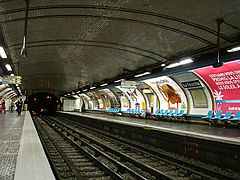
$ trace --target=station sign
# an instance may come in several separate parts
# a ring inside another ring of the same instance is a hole
[[[22,82],[22,76],[10,76],[6,75],[8,76],[4,76],[2,80],[2,84],[21,84]]]
[[[181,83],[184,88],[189,88],[202,87],[202,86],[199,80],[194,80],[196,81],[181,82]]]
[[[123,80],[125,81],[121,81],[121,88],[133,89],[137,89],[137,81],[127,81]]]

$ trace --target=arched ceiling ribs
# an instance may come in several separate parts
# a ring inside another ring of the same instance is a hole
[[[34,41],[30,41],[29,40],[28,45],[33,46],[33,44],[42,44],[43,42],[43,46],[45,43],[64,42],[68,45],[68,43],[89,43],[87,44],[91,43],[98,44],[101,46],[106,45],[104,46],[109,46],[113,48],[115,47],[117,49],[122,50],[124,49],[129,52],[133,53],[136,51],[140,51],[138,54],[138,55],[141,54],[144,56],[146,56],[146,53],[150,55],[147,56],[150,57],[154,60],[162,62],[165,60],[166,60],[170,60],[167,57],[158,53],[144,49],[133,46],[128,46],[130,45],[116,43],[100,41],[81,40],[67,39],[51,39],[49,40]],[[20,43],[19,44],[15,44],[8,46],[10,47],[14,47],[23,45]],[[164,60],[160,60],[160,59],[154,57],[160,57],[158,58],[164,59]],[[127,50],[128,48],[133,49],[131,50]],[[133,50],[135,51],[132,51]]]
[[[8,88],[6,89],[0,93],[1,98],[2,97],[7,93],[12,91],[12,89]]]
[[[129,50],[128,50],[121,48],[117,48],[110,46],[99,45],[87,44],[71,43],[55,43],[51,44],[45,43],[47,44],[35,45],[28,45],[27,49],[32,48],[42,47],[55,46],[64,46],[68,45],[81,46],[89,47],[104,48],[113,49],[122,51],[132,53],[140,56],[145,57],[152,60],[159,62],[164,62],[161,60],[157,59],[150,56],[146,55],[136,52]],[[20,47],[16,48],[15,49],[15,50],[19,50],[22,48]]]
[[[9,95],[14,92],[11,90],[7,92],[3,95],[3,99],[6,99],[8,95]]]
[[[180,34],[184,35],[202,42],[212,46],[216,46],[216,44],[209,41],[203,38],[187,32],[177,29],[163,25],[158,24],[150,22],[137,20],[133,19],[125,18],[112,17],[100,15],[42,15],[44,16],[40,16],[30,17],[28,18],[29,22],[30,20],[47,19],[52,19],[71,18],[91,18],[102,19],[106,20],[117,21],[125,22],[136,23],[151,26],[166,30]],[[23,21],[26,19],[24,18],[15,18],[17,19],[13,19],[1,21],[1,23],[12,23],[16,22]]]
[[[9,87],[10,86],[6,86],[0,89],[0,96],[1,94],[2,93],[8,89]]]
[[[74,9],[78,8],[85,9],[95,9],[100,10],[117,11],[130,13],[137,14],[146,15],[161,18],[185,24],[190,26],[201,30],[214,35],[216,36],[218,35],[217,31],[214,30],[205,26],[176,17],[171,16],[154,12],[145,11],[141,10],[124,8],[118,7],[103,6],[95,5],[50,5],[48,6],[39,6],[31,7],[30,6],[29,11],[43,10],[54,9]],[[21,12],[26,10],[23,8],[19,8],[17,9],[13,9],[4,11],[1,13],[0,14],[3,15],[7,14]],[[220,37],[225,40],[232,43],[233,39],[225,35],[220,33]]]
[[[0,91],[0,96],[1,94],[7,87],[3,88],[1,88]]]

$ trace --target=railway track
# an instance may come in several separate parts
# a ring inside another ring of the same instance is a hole
[[[51,137],[55,140],[55,135],[60,137],[70,144],[74,145],[74,147],[69,145],[64,146],[63,154],[65,157],[69,157],[67,148],[69,148],[73,155],[76,155],[74,159],[68,159],[69,163],[65,163],[70,167],[76,163],[74,162],[78,159],[77,152],[81,152],[77,148],[83,149],[85,153],[88,153],[99,161],[98,164],[104,163],[105,167],[98,170],[102,176],[98,176],[98,178],[107,179],[182,179],[180,180],[189,179],[235,179],[230,177],[187,163],[159,153],[144,147],[134,144],[128,142],[105,133],[101,131],[84,126],[63,117],[50,117],[44,116],[41,121],[39,117],[37,122],[47,127],[46,132],[55,131]],[[76,168],[78,174],[83,174],[77,170],[81,168]],[[83,176],[88,179],[91,177]]]

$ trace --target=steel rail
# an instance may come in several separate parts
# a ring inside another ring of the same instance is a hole
[[[130,142],[117,138],[112,135],[107,134],[102,131],[86,126],[82,124],[77,123],[78,125],[77,127],[79,128],[79,125],[85,128],[90,129],[88,130],[94,131],[94,133],[98,132],[100,134],[104,134],[104,136],[108,136],[108,137],[116,140],[125,144],[127,144],[133,148],[137,149],[135,150],[146,152],[150,155],[172,164],[180,167],[191,172],[198,174],[201,176],[206,176],[204,177],[209,178],[209,175],[214,178],[228,179],[233,180],[238,180],[237,178],[228,176],[224,174],[208,169],[204,167],[199,166],[176,158],[172,157],[157,151],[152,150],[147,148]],[[76,123],[77,122],[73,122],[69,119],[64,117],[65,121],[67,120],[73,124],[71,125],[76,125]]]

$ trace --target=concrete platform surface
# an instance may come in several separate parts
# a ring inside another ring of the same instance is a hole
[[[128,125],[141,126],[144,128],[149,128],[162,131],[181,135],[188,136],[210,140],[227,143],[240,145],[240,129],[231,129],[219,127],[215,127],[207,125],[192,124],[178,123],[171,122],[146,119],[127,117],[117,116],[106,114],[95,113],[71,112],[66,112],[58,111],[60,112],[79,116],[86,117],[103,120],[108,121],[113,121],[117,123],[120,123]]]
[[[26,112],[22,135],[20,143],[19,153],[18,154],[16,168],[15,176],[14,180],[54,180],[55,178],[52,171],[49,163],[42,146],[31,117],[29,112]]]
[[[21,135],[22,133],[22,129],[24,121],[25,112],[24,111],[22,116],[17,116],[16,112],[11,113],[7,112],[8,113],[0,113],[0,179],[7,180],[12,180],[14,177],[16,165],[17,158],[20,142]]]

